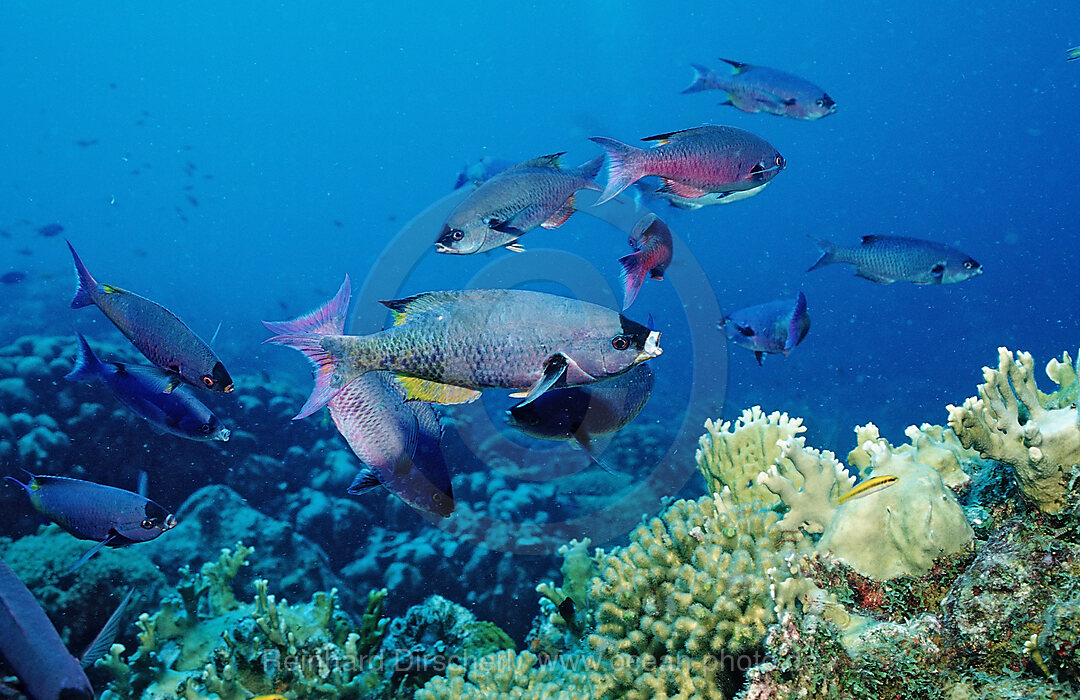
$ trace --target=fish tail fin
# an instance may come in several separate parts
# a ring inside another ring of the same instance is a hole
[[[603,137],[591,137],[591,141],[605,149],[609,162],[609,171],[607,184],[596,204],[600,205],[612,199],[627,187],[645,175],[644,168],[644,151],[611,138]]]
[[[644,259],[643,253],[639,251],[619,258],[619,262],[622,266],[621,277],[624,283],[624,299],[622,309],[624,311],[632,305],[648,272]]]
[[[16,478],[11,476],[5,476],[4,478],[18,485],[29,495],[31,494],[31,487],[30,483],[24,483],[20,481]]]
[[[70,242],[66,241],[72,254],[77,275],[77,287],[75,295],[71,303],[71,308],[76,309],[85,307],[94,303],[90,295],[90,290],[96,287],[97,283],[81,260]]]
[[[470,181],[467,174],[468,166],[465,168],[459,173],[454,185],[454,190],[459,189]]]
[[[351,295],[351,283],[347,274],[341,286],[332,299],[322,306],[308,313],[289,321],[263,321],[263,325],[273,332],[280,335],[300,335],[304,334],[323,335],[335,335],[344,333],[348,307]]]
[[[802,327],[802,322],[807,313],[807,303],[804,294],[800,291],[798,295],[792,316],[789,324],[788,333],[784,348],[785,352],[789,351],[797,345],[801,340],[803,336]]]
[[[64,378],[70,381],[76,381],[93,378],[100,374],[101,362],[87,342],[85,338],[81,333],[77,333],[78,341],[78,346],[73,368]]]
[[[314,379],[315,385],[308,399],[293,420],[297,420],[310,416],[334,398],[356,375],[355,373],[346,380],[338,375],[338,358],[329,350],[323,347],[322,341],[327,334],[285,334],[275,336],[264,341],[293,348],[303,353],[314,366]]]
[[[598,190],[601,188],[593,182],[597,176],[604,163],[604,155],[601,154],[581,165],[578,169],[581,176],[587,180],[592,187],[586,187],[589,189],[594,189]]]
[[[806,271],[812,271],[833,263],[838,262],[835,251],[835,245],[829,241],[813,236],[807,236],[822,250],[822,256]]]
[[[692,82],[689,87],[683,90],[681,94],[686,94],[700,92],[709,89],[709,83],[715,80],[716,76],[709,68],[698,64],[690,64],[695,73]]]

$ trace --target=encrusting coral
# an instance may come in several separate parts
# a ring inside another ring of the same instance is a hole
[[[978,396],[967,399],[962,406],[948,406],[950,426],[965,447],[974,447],[982,456],[1007,464],[1012,470],[1021,493],[1033,506],[1046,513],[1057,514],[1065,507],[1069,473],[1080,460],[1080,416],[1074,403],[1057,408],[1047,408],[1040,400],[1034,376],[1034,362],[1030,353],[1020,352],[1014,354],[1002,346],[998,351],[998,369],[983,368],[984,383],[978,386]],[[1057,381],[1067,381],[1071,375],[1055,362],[1048,374]]]

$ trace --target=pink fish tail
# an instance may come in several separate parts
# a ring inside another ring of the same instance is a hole
[[[645,151],[623,143],[617,140],[605,137],[593,137],[589,139],[606,150],[609,164],[608,182],[596,204],[602,204],[614,198],[627,187],[646,175],[645,168]]]
[[[624,283],[624,299],[622,310],[629,308],[635,300],[648,272],[648,265],[645,260],[645,255],[642,250],[622,257],[619,261],[622,267],[621,277]]]
[[[70,242],[66,241],[72,254],[77,275],[77,287],[75,295],[71,303],[71,308],[76,309],[85,307],[94,303],[89,291],[97,287],[97,283],[81,260]]]
[[[345,386],[336,374],[337,360],[330,351],[323,347],[322,341],[326,334],[282,334],[263,341],[293,348],[303,353],[314,366],[314,377],[315,385],[309,398],[293,420],[298,420],[309,416],[331,401]]]
[[[289,321],[283,321],[275,322],[263,321],[263,325],[276,334],[283,335],[289,334],[294,335],[312,334],[317,335],[336,335],[344,333],[348,307],[351,295],[351,284],[347,274],[342,284],[335,296],[324,305],[308,313]]]

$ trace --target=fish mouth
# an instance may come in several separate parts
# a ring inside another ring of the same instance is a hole
[[[646,340],[644,346],[635,359],[634,364],[640,363],[659,356],[664,352],[659,345],[659,340],[661,333],[658,331],[651,331]]]
[[[228,442],[231,436],[231,431],[226,428],[222,428],[218,434],[217,439],[224,442]]]
[[[168,514],[163,523],[163,531],[172,529],[177,526],[178,522],[173,514]]]
[[[440,242],[435,243],[436,252],[443,254],[453,253],[455,249]]]

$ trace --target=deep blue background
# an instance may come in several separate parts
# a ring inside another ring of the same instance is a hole
[[[745,351],[732,347],[727,414],[754,403],[807,415],[816,444],[848,449],[854,423],[875,420],[894,441],[909,422],[944,422],[944,405],[970,395],[998,345],[1031,350],[1040,362],[1077,345],[1077,234],[1080,62],[1066,63],[1065,50],[1080,43],[1080,5],[1040,3],[1036,12],[999,0],[976,9],[971,3],[725,3],[721,5],[617,2],[535,6],[497,2],[361,7],[359,3],[186,3],[174,5],[7,2],[0,5],[0,224],[0,268],[27,271],[27,282],[4,287],[0,338],[29,332],[68,333],[73,325],[100,334],[113,332],[96,311],[67,311],[73,280],[63,239],[38,237],[34,228],[59,221],[97,277],[162,301],[207,337],[222,320],[221,352],[234,372],[282,367],[309,381],[300,356],[262,345],[261,319],[291,316],[328,298],[345,272],[362,281],[385,242],[411,217],[448,192],[461,165],[484,154],[520,160],[564,149],[574,165],[598,152],[585,138],[602,134],[626,140],[711,122],[750,128],[775,144],[789,165],[764,194],[742,203],[690,213],[659,209],[709,272],[722,306],[731,309],[805,291],[814,324],[805,342],[789,358],[769,357],[760,369]],[[818,254],[807,233],[850,244],[868,232],[926,237],[955,245],[984,263],[985,275],[962,285],[932,288],[872,285],[839,266],[805,274]],[[690,62],[720,67],[718,56],[785,69],[820,83],[840,105],[837,115],[806,124],[717,106],[717,94],[680,95],[691,79]],[[588,217],[577,216],[559,231],[529,233],[525,246],[576,250],[616,285],[616,258],[628,251],[621,232],[591,234]],[[479,263],[431,256],[406,292],[458,286]],[[631,317],[654,313],[661,328],[673,302],[668,283],[647,282]],[[403,277],[418,261],[402,260]]]

